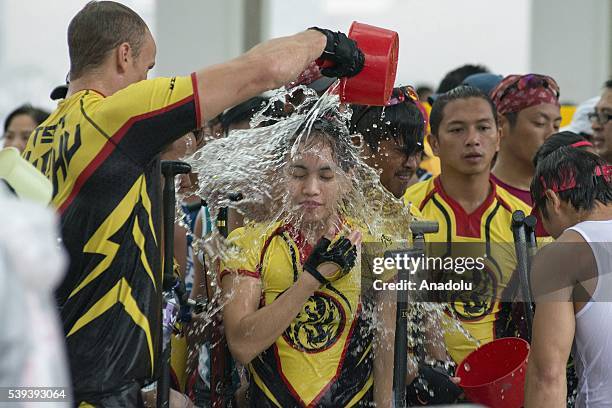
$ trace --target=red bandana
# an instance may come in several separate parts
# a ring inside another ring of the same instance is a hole
[[[535,74],[529,74],[527,75],[510,75],[503,79],[491,93],[491,97],[499,113],[503,114],[517,112],[530,107],[546,103],[559,106],[559,88],[556,82],[551,77]]]

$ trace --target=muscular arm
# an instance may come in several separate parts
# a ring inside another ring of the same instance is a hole
[[[537,305],[532,328],[533,337],[530,351],[525,390],[525,407],[565,407],[567,394],[566,383],[566,366],[573,342],[575,330],[574,306],[570,299],[573,285],[574,278],[567,265],[579,266],[572,258],[573,254],[568,254],[567,247],[557,243],[564,241],[562,236],[557,242],[543,248],[539,254],[534,258],[531,276]],[[552,285],[548,282],[557,282]]]
[[[527,372],[525,407],[565,407],[567,391],[566,386],[566,366],[573,340],[575,327],[573,304],[569,302],[547,302],[538,304],[533,323],[533,336]]]
[[[303,273],[293,285],[272,303],[258,309],[261,293],[261,284],[259,279],[231,273],[224,276],[221,284],[224,297],[227,296],[228,302],[223,309],[223,318],[226,337],[230,350],[235,358],[243,364],[248,364],[251,360],[271,346],[282,334],[301,310],[306,301],[315,291],[320,286],[319,282],[308,273]]]
[[[279,38],[270,40],[256,46],[246,53],[228,62],[212,66],[196,72],[200,112],[203,121],[211,119],[226,109],[265,91],[279,87],[297,78],[300,73],[313,61],[321,55],[326,45],[326,37],[318,31],[308,30],[291,36]]]

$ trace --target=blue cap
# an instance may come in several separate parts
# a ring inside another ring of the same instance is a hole
[[[477,73],[467,77],[463,80],[462,85],[466,85],[474,87],[480,90],[487,95],[490,96],[490,94],[497,85],[502,81],[503,77],[500,75],[489,73]]]

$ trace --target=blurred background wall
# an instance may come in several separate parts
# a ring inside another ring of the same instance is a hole
[[[485,64],[491,71],[502,74],[534,72],[550,74],[560,83],[563,102],[577,103],[599,93],[603,82],[612,75],[612,0],[359,0],[120,0],[140,14],[150,26],[158,45],[157,65],[151,76],[182,74],[234,57],[264,39],[290,34],[314,25],[347,31],[352,21],[356,20],[396,30],[400,35],[400,59],[397,84],[428,84],[435,88],[446,72],[465,63]],[[55,104],[47,97],[53,87],[63,82],[69,69],[66,32],[70,19],[87,1],[81,0],[43,1],[35,0],[0,0],[0,121],[17,105],[26,102],[52,109]]]

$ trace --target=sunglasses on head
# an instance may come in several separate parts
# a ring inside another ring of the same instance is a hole
[[[428,116],[424,107],[420,101],[416,92],[413,87],[408,85],[402,86],[393,89],[391,96],[383,108],[384,113],[384,107],[388,107],[398,105],[402,103],[413,103],[419,110],[424,120],[425,127],[427,126],[428,120]],[[369,105],[363,109],[353,121],[355,128],[368,111],[377,106]]]

